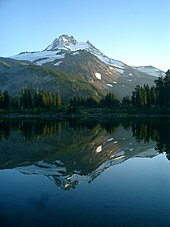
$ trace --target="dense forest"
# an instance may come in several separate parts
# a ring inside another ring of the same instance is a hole
[[[161,109],[164,108],[170,108],[170,70],[168,70],[165,77],[160,77],[156,80],[155,81],[155,86],[150,87],[147,85],[142,86],[144,87],[137,86],[133,92],[131,99],[131,105],[137,108],[148,107],[146,108],[157,107]]]
[[[30,109],[49,109],[53,108],[53,109],[61,107],[61,100],[59,90],[55,95],[50,92],[40,92],[38,89],[34,91],[34,93],[32,96],[30,89],[25,86],[24,87],[18,95],[14,97],[10,97],[7,91],[1,92],[0,93],[0,109],[13,109],[17,110]]]
[[[55,94],[53,94],[49,91],[40,91],[37,89],[32,93],[30,89],[26,86],[21,90],[20,94],[13,97],[9,96],[8,91],[0,91],[0,108],[1,112],[6,111],[21,111],[25,110],[44,111],[68,111],[77,112],[79,108],[101,108],[118,112],[134,113],[137,112],[147,113],[148,112],[158,113],[158,111],[165,113],[170,112],[170,70],[168,70],[165,77],[159,77],[155,82],[155,86],[149,87],[147,84],[142,87],[137,85],[135,89],[132,93],[132,96],[126,96],[120,102],[112,92],[106,94],[106,96],[99,100],[91,96],[87,97],[77,96],[71,98],[69,104],[66,104],[62,102],[61,96],[59,91]]]

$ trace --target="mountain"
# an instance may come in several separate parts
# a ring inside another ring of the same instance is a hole
[[[136,67],[134,68],[140,71],[148,74],[155,77],[164,77],[165,76],[165,72],[162,71],[157,68],[156,68],[152,66],[138,66],[140,67]]]
[[[4,58],[0,58],[0,90],[7,90],[11,96],[20,93],[21,90],[26,84],[32,91],[38,88],[41,91],[50,91],[55,94],[56,94],[59,89],[63,101],[68,102],[72,96],[76,95],[85,96],[91,95],[99,98],[103,96],[103,92],[101,89],[97,89],[94,84],[90,83],[76,74],[65,73],[61,71],[55,70],[45,67],[39,66],[21,61],[19,61],[12,59]]]
[[[53,93],[59,90],[64,100],[68,101],[69,98],[78,94],[83,96],[94,95],[100,97],[111,91],[120,99],[127,95],[131,95],[132,90],[138,85],[142,85],[146,84],[153,85],[157,75],[163,75],[165,74],[161,71],[152,67],[148,70],[136,67],[132,67],[120,61],[115,60],[106,56],[104,54],[88,41],[84,43],[84,42],[77,42],[73,36],[63,35],[54,40],[47,48],[42,51],[32,52],[23,52],[9,58],[0,58],[0,90],[8,90],[12,93],[17,93],[25,84],[29,87],[33,89],[39,88],[41,90],[51,90]]]
[[[119,61],[115,60],[112,59],[106,56],[99,50],[88,41],[86,43],[82,42],[77,42],[74,38],[73,36],[63,35],[54,40],[51,45],[49,45],[46,49],[42,51],[32,52],[23,52],[18,55],[13,56],[10,58],[13,58],[17,60],[25,60],[30,61],[38,65],[43,65],[49,63],[49,62],[55,66],[57,66],[61,64],[62,63],[66,53],[71,53],[74,55],[78,55],[80,50],[85,50],[90,53],[94,55],[100,60],[106,64],[110,64],[118,68],[122,68],[125,64]]]

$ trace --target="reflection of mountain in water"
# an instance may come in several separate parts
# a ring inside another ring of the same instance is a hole
[[[111,133],[107,133],[107,131],[98,124],[90,129],[86,127],[74,127],[74,129],[69,127],[68,123],[50,122],[37,122],[32,123],[29,122],[25,123],[20,123],[19,127],[10,125],[10,135],[8,136],[8,140],[2,139],[0,145],[0,155],[1,153],[0,164],[0,168],[14,168],[19,171],[26,174],[42,174],[54,180],[57,186],[63,189],[68,189],[73,188],[78,184],[84,181],[90,182],[111,166],[118,164],[132,157],[139,156],[152,156],[157,155],[157,152],[152,148],[157,145],[151,141],[150,143],[138,142],[137,143],[135,138],[130,130],[126,130],[120,125],[115,127],[112,125]],[[35,124],[37,124],[40,132],[39,134]]]

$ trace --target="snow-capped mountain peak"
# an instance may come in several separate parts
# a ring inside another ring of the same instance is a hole
[[[129,69],[129,66],[120,61],[116,60],[113,59],[105,55],[98,49],[92,44],[88,41],[84,42],[78,42],[73,36],[69,36],[65,34],[63,34],[54,40],[47,48],[42,51],[32,52],[23,52],[17,55],[10,57],[17,60],[26,60],[32,62],[37,65],[51,64],[53,66],[57,67],[64,61],[66,54],[76,55],[79,54],[79,50],[84,50],[90,53],[95,56],[101,61],[111,68],[111,69],[120,74],[123,75],[125,69]],[[145,74],[156,76],[160,75],[160,70],[154,68],[138,67],[134,67],[132,68],[138,70],[136,71],[147,73]],[[164,75],[163,72],[161,72],[162,77]],[[130,71],[130,75],[133,74]]]
[[[51,45],[50,45],[44,50],[52,51],[56,51],[54,50],[69,48],[70,50],[69,46],[71,45],[75,46],[78,43],[73,36],[69,36],[64,34],[65,35],[62,35],[58,38],[57,38],[53,41]]]
[[[124,63],[121,62],[108,57],[105,55],[98,49],[92,44],[91,44],[89,40],[85,42],[79,42],[72,36],[65,35],[61,35],[60,37],[55,39],[52,43],[52,44],[48,46],[45,50],[46,51],[59,51],[64,50],[68,52],[72,52],[81,50],[85,50],[96,56],[96,57],[106,64],[113,65],[119,68],[120,67],[124,67]]]
[[[97,54],[102,54],[99,50],[88,41],[86,42],[79,42],[72,36],[65,35],[61,35],[60,37],[55,39],[52,43],[52,44],[47,47],[44,51],[53,51],[64,50],[70,52],[72,51],[85,50],[92,53],[92,54],[99,53]]]
[[[85,50],[96,56],[99,59],[106,64],[115,66],[119,68],[119,67],[123,68],[125,64],[121,62],[108,57],[105,55],[98,49],[88,41],[86,42],[79,42],[72,36],[65,35],[61,35],[61,36],[55,39],[46,49],[42,51],[32,52],[23,52],[18,55],[12,56],[11,58],[18,60],[27,60],[32,62],[38,65],[42,65],[46,63],[53,62],[56,64],[56,60],[62,59],[64,58],[66,53],[74,52],[77,51],[81,50]],[[61,54],[61,51],[63,51],[66,52]]]

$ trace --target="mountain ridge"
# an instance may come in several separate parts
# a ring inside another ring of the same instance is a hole
[[[42,91],[50,91],[55,94],[59,90],[64,101],[68,102],[71,97],[79,95],[84,97],[93,96],[99,98],[112,91],[120,101],[125,96],[130,96],[137,85],[143,86],[145,84],[152,86],[154,85],[154,81],[159,75],[163,75],[163,72],[155,68],[150,68],[148,69],[129,66],[122,62],[108,57],[88,41],[84,43],[82,42],[78,42],[73,36],[63,35],[54,40],[49,46],[42,51],[28,52],[21,52],[20,54],[7,58],[0,58],[0,89],[9,91],[12,95],[20,92],[22,88],[26,85],[32,90],[38,89]],[[148,74],[148,71],[152,73]],[[153,75],[154,72],[156,76]]]
[[[47,62],[52,62],[57,59],[63,59],[64,57],[64,53],[65,52],[61,53],[62,51],[71,52],[76,52],[80,50],[85,50],[93,54],[106,64],[114,66],[118,68],[124,68],[122,67],[127,65],[121,61],[113,59],[109,57],[104,54],[91,43],[89,41],[83,42],[78,42],[73,36],[69,36],[65,34],[64,34],[56,38],[55,38],[53,42],[42,51],[30,52],[24,51],[26,52],[21,52],[20,54],[9,57],[18,60],[26,60],[30,61],[39,65],[42,65]],[[164,72],[160,69],[161,76],[165,76]],[[138,67],[133,66],[137,69],[140,67]],[[29,54],[33,54],[31,56],[27,55]],[[145,67],[149,67],[147,66],[142,66]],[[150,66],[154,68],[156,67]],[[153,75],[153,73],[150,74]],[[45,61],[40,61],[43,60]]]

